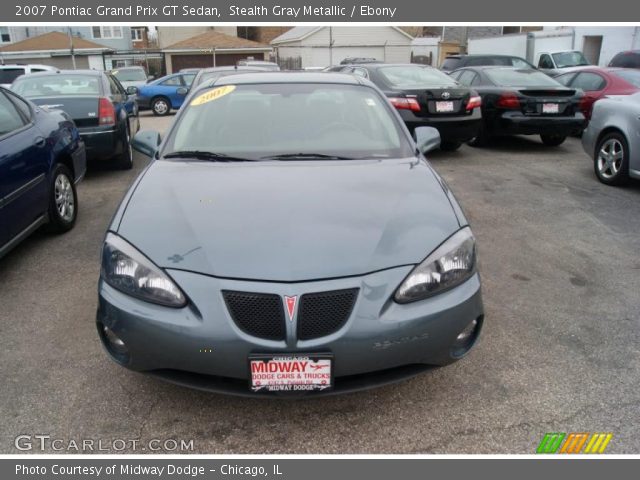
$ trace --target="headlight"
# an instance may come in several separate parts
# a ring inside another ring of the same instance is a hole
[[[149,302],[171,307],[182,307],[186,305],[186,298],[177,285],[163,272],[141,253],[123,239],[109,232],[103,245],[101,277],[111,286],[125,293]]]
[[[462,283],[473,275],[475,271],[476,254],[475,247],[475,239],[469,227],[465,227],[453,235],[428,256],[423,262],[416,267],[402,283],[395,293],[395,300],[399,303],[407,303],[420,300],[454,287]]]

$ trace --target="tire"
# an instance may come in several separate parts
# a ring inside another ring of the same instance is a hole
[[[131,143],[131,138],[130,131],[128,123],[125,127],[125,132],[123,140],[122,138],[123,146],[123,152],[116,157],[116,161],[117,165],[120,169],[126,170],[130,170],[133,166],[133,153]]]
[[[544,145],[554,147],[561,145],[565,141],[567,137],[566,136],[551,134],[541,134],[540,137]]]
[[[76,221],[78,209],[77,195],[72,173],[69,168],[62,164],[57,164],[53,171],[52,180],[49,195],[49,222],[48,229],[53,232],[62,233],[71,230],[74,226]]]
[[[441,142],[440,146],[440,150],[448,152],[452,152],[457,150],[461,147],[462,143],[460,142],[456,142],[444,141],[446,142]]]
[[[159,116],[165,116],[169,114],[171,110],[171,104],[168,98],[164,97],[157,97],[152,100],[151,104],[151,108],[154,115]]]
[[[595,151],[594,160],[594,171],[599,180],[603,183],[609,185],[622,185],[628,181],[629,157],[628,143],[623,135],[617,132],[610,132],[602,137],[598,143]]]

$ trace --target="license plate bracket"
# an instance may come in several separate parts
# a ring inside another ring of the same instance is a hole
[[[544,103],[542,106],[542,113],[545,114],[555,114],[559,113],[559,104],[557,103]]]
[[[318,392],[333,389],[333,355],[328,353],[277,353],[275,354],[253,354],[249,356],[249,387],[252,392],[282,393]]]
[[[437,113],[450,113],[454,111],[454,102],[452,101],[436,101],[435,104],[435,108]]]

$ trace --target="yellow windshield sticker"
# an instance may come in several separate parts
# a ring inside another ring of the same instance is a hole
[[[206,92],[200,95],[191,101],[190,105],[193,106],[201,105],[220,98],[234,91],[236,87],[235,85],[229,85],[225,86],[222,86]]]

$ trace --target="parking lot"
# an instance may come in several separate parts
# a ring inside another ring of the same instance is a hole
[[[0,411],[0,452],[15,454],[14,438],[21,434],[43,434],[66,439],[193,439],[195,453],[533,453],[546,432],[613,432],[607,453],[639,453],[637,419],[640,412],[640,325],[638,292],[640,288],[640,183],[617,189],[599,184],[577,138],[571,138],[557,149],[543,146],[537,138],[514,137],[479,150],[465,146],[455,153],[436,153],[430,156],[435,169],[446,179],[466,211],[478,241],[486,314],[484,333],[476,349],[465,360],[392,386],[350,395],[293,401],[236,398],[190,390],[125,370],[110,361],[102,349],[95,328],[99,255],[104,232],[125,190],[144,165],[135,165],[132,172],[93,168],[79,187],[80,212],[76,229],[63,236],[36,233],[0,261]],[[141,128],[165,129],[173,117],[157,118],[144,113]]]

